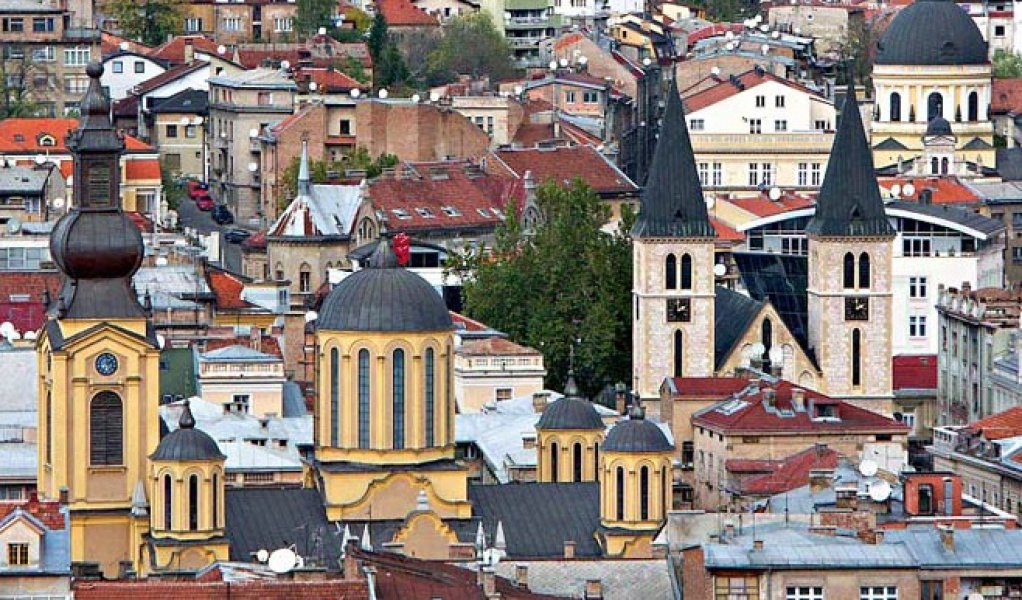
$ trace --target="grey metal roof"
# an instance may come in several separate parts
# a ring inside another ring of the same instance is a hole
[[[201,362],[280,362],[283,360],[280,357],[258,351],[247,346],[239,345],[232,345],[203,353],[198,357]]]
[[[226,493],[226,515],[225,532],[230,548],[230,560],[251,561],[254,553],[261,549],[272,550],[296,544],[298,553],[304,557],[326,556],[325,566],[337,569],[336,558],[340,556],[342,543],[336,527],[327,521],[323,501],[317,490],[301,488],[229,488]]]
[[[824,236],[893,236],[895,232],[886,218],[875,174],[872,153],[869,147],[854,89],[850,87],[846,94],[822,186],[817,201],[817,210],[806,229],[806,233]]]
[[[1018,147],[1012,148],[996,148],[996,169],[1001,178],[1005,181],[1017,181],[1022,180],[1022,148]]]
[[[397,266],[390,244],[382,244],[368,267],[345,278],[326,298],[319,313],[316,325],[317,329],[340,331],[444,331],[453,329],[453,323],[443,299],[425,279],[409,270]]]
[[[890,209],[915,213],[921,216],[949,221],[953,223],[982,233],[989,236],[999,233],[1005,229],[1003,222],[961,208],[953,205],[941,204],[922,204],[918,202],[892,201],[885,205]]]
[[[964,150],[988,150],[994,147],[991,144],[980,138],[975,137],[965,144],[962,148]]]
[[[592,429],[603,430],[605,425],[591,402],[582,398],[565,396],[549,404],[544,410],[537,424],[535,429],[554,430],[587,430]]]
[[[915,568],[916,560],[906,545],[889,543],[877,544],[867,544],[855,539],[805,533],[803,542],[778,539],[770,535],[762,535],[764,546],[761,550],[752,549],[752,540],[742,540],[738,543],[720,544],[709,544],[704,546],[706,567],[716,569],[808,569],[815,568],[838,569],[882,569]]]
[[[681,100],[673,80],[667,95],[667,102],[656,148],[646,184],[641,194],[641,206],[637,221],[631,233],[635,237],[688,237],[713,238],[717,234],[709,220],[702,188],[699,179]]]
[[[572,560],[502,561],[495,566],[497,575],[513,580],[517,564],[527,565],[529,590],[534,593],[545,594],[566,598],[583,598],[586,581],[599,579],[603,587],[602,600],[664,599],[673,597],[669,561],[662,559],[641,560],[599,559],[593,560]]]
[[[203,115],[208,114],[208,103],[209,95],[207,91],[203,90],[197,90],[189,88],[178,92],[173,95],[159,101],[156,105],[148,110],[152,113],[175,113],[198,114]]]
[[[942,544],[940,531],[934,527],[911,527],[903,530],[888,530],[885,535],[884,545],[904,544],[921,567],[936,568],[1022,568],[1022,530],[1012,529],[959,529],[954,531],[954,546],[951,550]]]
[[[714,301],[714,344],[715,366],[718,370],[732,351],[764,304],[748,296],[723,287],[716,287]]]
[[[303,394],[300,386],[296,383],[292,381],[288,381],[283,384],[282,405],[283,403],[282,414],[284,418],[306,417],[307,411]]]
[[[20,166],[6,167],[0,167],[0,194],[32,194],[41,195],[45,194],[46,183],[50,175],[50,167],[42,168]]]
[[[876,65],[971,65],[986,64],[988,60],[987,45],[975,23],[963,8],[948,0],[920,0],[900,11],[887,28],[877,45]]]
[[[469,485],[469,496],[476,515],[482,518],[486,531],[494,531],[500,521],[506,537],[508,557],[563,557],[564,541],[575,541],[577,557],[594,557],[602,554],[595,536],[600,526],[599,507],[599,484],[594,482],[574,483],[537,483],[533,482],[498,485]]]
[[[882,150],[908,150],[907,146],[893,138],[886,138],[886,139],[875,145],[873,149]]]
[[[603,447],[606,452],[663,452],[673,450],[673,446],[660,427],[634,412],[628,419],[621,420],[612,427],[606,437]]]
[[[953,132],[950,124],[946,119],[941,116],[937,116],[928,123],[925,135],[928,136],[952,136]]]

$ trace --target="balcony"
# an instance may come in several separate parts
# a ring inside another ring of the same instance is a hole
[[[513,49],[529,49],[538,48],[544,37],[521,37],[519,38],[511,37],[507,38]]]
[[[213,143],[214,147],[221,149],[226,149],[229,145],[229,138],[221,136],[217,136],[213,138]]]
[[[545,17],[517,17],[505,21],[505,30],[511,31],[522,30],[528,30],[545,29],[553,26],[549,18]]]

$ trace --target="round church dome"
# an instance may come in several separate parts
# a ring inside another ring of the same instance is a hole
[[[320,330],[390,332],[410,332],[452,330],[453,326],[448,310],[442,298],[424,278],[400,266],[388,240],[381,240],[367,267],[347,277],[327,296],[318,315],[316,328]]]
[[[988,63],[987,45],[981,33],[969,15],[959,6],[951,0],[920,0],[903,9],[891,22],[878,43],[875,63],[879,65],[972,65]]]
[[[672,451],[673,447],[661,429],[655,424],[644,419],[644,409],[634,405],[629,414],[630,419],[620,421],[611,428],[604,443],[604,450],[608,452],[620,452],[631,453]]]
[[[950,123],[942,117],[937,116],[928,123],[925,135],[928,136],[952,136],[953,132]]]
[[[195,421],[190,409],[188,401],[185,401],[184,406],[179,422],[179,428],[163,437],[154,452],[150,457],[152,460],[175,461],[184,461],[223,460],[227,457],[221,453],[215,440],[204,432],[195,428]]]

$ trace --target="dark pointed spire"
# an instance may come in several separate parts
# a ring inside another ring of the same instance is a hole
[[[381,236],[378,240],[377,246],[368,261],[368,268],[395,268],[399,266],[397,258],[392,246],[392,236]]]
[[[307,198],[311,196],[311,180],[309,167],[308,148],[308,140],[302,139],[302,149],[299,172],[297,180],[297,196]]]
[[[184,429],[192,429],[195,425],[195,420],[190,408],[190,402],[186,399],[183,403],[183,409],[179,421],[179,428]]]
[[[631,235],[635,237],[689,237],[710,238],[715,237],[715,229],[709,220],[702,188],[699,179],[681,100],[676,85],[672,80],[668,94],[659,137],[647,181],[641,196],[642,202],[639,216]]]
[[[641,401],[636,397],[633,402],[629,409],[628,413],[631,420],[645,420],[645,410],[641,403]]]
[[[840,116],[822,187],[817,200],[816,212],[806,229],[806,233],[828,237],[894,236],[895,232],[887,219],[876,178],[871,148],[868,143],[855,93],[853,79],[849,77],[848,88]]]
[[[80,116],[78,129],[68,135],[69,150],[81,152],[113,152],[120,153],[124,148],[124,141],[113,126],[111,118],[111,105],[100,79],[105,69],[100,62],[90,62],[86,71],[90,79],[89,85],[80,105]],[[75,202],[81,202],[77,196]]]

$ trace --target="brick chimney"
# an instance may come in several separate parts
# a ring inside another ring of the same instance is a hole
[[[817,493],[827,489],[831,486],[834,476],[834,471],[827,469],[812,469],[809,474],[809,481],[811,490],[813,493]]]
[[[762,550],[764,546],[764,541],[761,539],[757,539],[753,541],[753,549],[756,550]]]
[[[258,327],[250,327],[250,338],[249,342],[250,348],[256,351],[261,352],[262,350],[261,345],[262,339],[262,329]]]
[[[542,413],[545,409],[548,403],[549,393],[545,392],[535,392],[532,396],[532,401],[533,407],[536,413]]]
[[[598,579],[586,579],[584,595],[585,600],[603,600],[603,590],[602,581]]]
[[[515,583],[519,588],[528,589],[528,565],[519,563],[515,565]]]
[[[563,547],[564,549],[564,559],[573,559],[575,555],[576,544],[575,541],[566,540]]]
[[[496,579],[494,567],[490,566],[481,567],[482,577],[482,585],[484,593],[487,599],[494,598],[500,598],[496,591]]]
[[[184,42],[184,64],[192,64],[194,61],[194,51],[193,40],[190,38],[186,38]]]
[[[955,550],[954,528],[951,526],[939,526],[940,536],[941,543],[945,550],[952,552]]]

